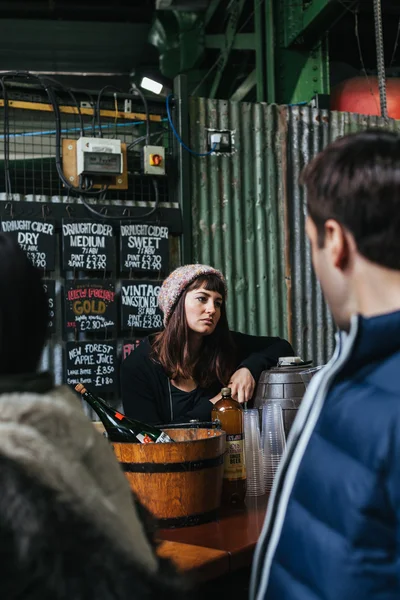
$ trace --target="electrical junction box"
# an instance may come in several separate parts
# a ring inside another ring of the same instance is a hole
[[[217,154],[229,154],[233,152],[233,135],[232,131],[226,130],[212,130],[208,129],[207,132],[207,151]]]
[[[76,141],[77,171],[77,175],[89,175],[114,176],[123,173],[123,160],[120,140],[103,138],[81,137]]]
[[[162,146],[157,146],[147,145],[143,147],[143,173],[149,175],[165,175],[165,148]]]

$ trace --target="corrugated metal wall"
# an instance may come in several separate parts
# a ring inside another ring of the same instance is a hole
[[[221,269],[227,277],[229,288],[228,315],[231,328],[248,333],[287,335],[287,295],[285,277],[285,230],[284,182],[281,176],[286,155],[280,111],[277,107],[260,104],[238,103],[214,100],[193,99],[190,104],[191,146],[203,152],[206,147],[207,129],[223,129],[233,131],[235,152],[231,155],[214,155],[192,159],[191,186],[192,192],[194,256],[196,261],[211,264]]]
[[[400,122],[391,121],[387,126],[381,118],[345,113],[332,113],[304,107],[282,107],[191,98],[190,110],[191,146],[202,151],[206,148],[207,129],[229,129],[235,133],[235,153],[231,156],[212,156],[192,159],[192,191],[194,254],[196,260],[216,265],[227,274],[230,292],[228,307],[231,328],[250,333],[289,336],[298,353],[305,359],[313,359],[316,364],[326,363],[333,351],[335,326],[312,270],[310,251],[304,229],[306,210],[304,193],[298,184],[299,172],[311,158],[337,137],[352,132],[379,126],[400,131]]]

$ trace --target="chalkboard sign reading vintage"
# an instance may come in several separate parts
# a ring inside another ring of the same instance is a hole
[[[115,267],[115,242],[112,225],[98,222],[88,219],[63,219],[62,226],[62,238],[63,244],[62,248],[63,268],[67,270],[108,271],[113,271]]]
[[[135,329],[148,330],[162,328],[162,314],[158,306],[157,300],[161,282],[138,280],[122,280],[121,283],[121,326],[123,330]]]
[[[48,299],[49,314],[49,318],[48,329],[50,333],[54,333],[56,328],[55,325],[55,280],[45,279],[47,280],[42,280],[44,289]]]
[[[54,221],[50,220],[30,219],[2,219],[1,224],[2,231],[10,234],[17,241],[20,246],[26,253],[31,262],[37,267],[44,270],[55,270],[55,251],[56,247],[55,226]]]
[[[133,351],[139,346],[143,339],[144,338],[137,338],[129,340],[125,340],[123,341],[122,352],[122,360],[125,360],[129,354]]]
[[[167,226],[152,224],[121,224],[120,229],[120,263],[122,271],[145,272],[157,272],[166,273],[168,270],[169,248],[168,239],[169,232]]]
[[[108,392],[114,391],[117,387],[118,379],[116,353],[116,346],[115,342],[91,342],[85,341],[81,342],[66,342],[66,358],[65,362],[66,378],[67,385],[75,385],[79,383]]]
[[[115,294],[115,285],[113,280],[92,279],[90,280],[78,280],[66,282],[65,289],[65,321],[67,330],[75,330],[89,332],[94,332],[106,329],[114,329],[116,325],[117,313]]]

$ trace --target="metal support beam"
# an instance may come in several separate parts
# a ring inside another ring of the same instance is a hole
[[[267,79],[267,94],[266,99],[269,104],[275,103],[277,101],[276,90],[276,64],[275,31],[275,17],[273,0],[265,0],[265,34],[266,42],[265,47],[266,59],[265,59]]]
[[[173,180],[174,182],[174,199],[178,200],[181,211],[183,223],[183,231],[181,249],[181,256],[182,264],[192,264],[192,219],[190,197],[190,160],[189,151],[188,153],[174,136],[173,156],[176,168]],[[187,141],[189,137],[188,104],[188,99],[187,80],[185,75],[178,75],[174,80],[174,95],[175,101],[174,120],[174,124],[182,140]]]
[[[236,34],[232,46],[232,50],[255,50],[255,37],[253,33],[243,33],[241,34]],[[218,49],[225,50],[225,34],[215,34],[213,35],[205,35],[205,47],[209,49]]]
[[[211,99],[216,97],[223,73],[228,61],[230,53],[231,52],[237,31],[237,26],[245,4],[247,0],[232,0],[228,23],[225,35],[225,40],[224,49],[221,53],[217,68],[217,72],[213,82],[209,96]]]
[[[284,45],[287,49],[295,43],[306,44],[309,46],[320,40],[323,35],[337,18],[341,16],[346,10],[350,10],[358,2],[355,0],[348,5],[344,5],[338,0],[310,0],[304,8],[301,2],[286,3],[282,2],[286,15],[285,20]]]
[[[220,0],[211,0],[210,4],[209,5],[205,14],[204,21],[205,26],[207,27],[207,26],[211,21],[220,3]]]
[[[252,89],[253,89],[257,82],[256,70],[252,71],[245,80],[244,80],[231,97],[231,101],[242,101]]]

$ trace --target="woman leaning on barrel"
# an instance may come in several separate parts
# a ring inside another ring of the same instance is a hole
[[[159,305],[164,315],[165,330],[148,337],[122,363],[121,383],[124,411],[130,417],[152,424],[187,422],[193,419],[210,421],[212,405],[220,398],[221,387],[230,385],[233,397],[242,403],[251,399],[257,381],[262,371],[276,365],[279,356],[291,356],[295,353],[289,343],[278,337],[256,337],[230,331],[226,314],[226,304],[227,288],[225,279],[221,272],[209,266],[196,264],[180,267],[171,273],[163,283],[158,298]]]

